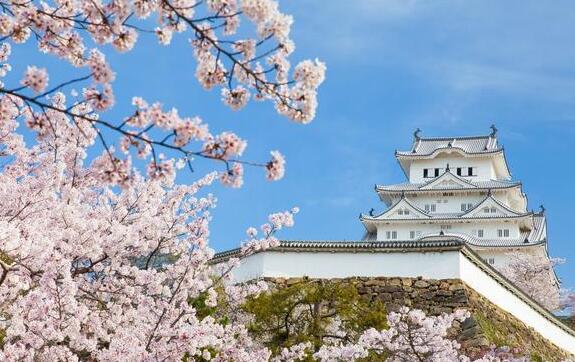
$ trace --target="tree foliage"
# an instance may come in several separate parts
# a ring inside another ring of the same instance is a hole
[[[382,329],[386,327],[386,313],[384,304],[378,300],[371,301],[359,295],[357,288],[353,284],[322,280],[304,280],[296,283],[248,298],[243,307],[245,311],[253,316],[251,321],[248,325],[248,329],[257,339],[262,341],[275,353],[286,347],[308,342],[317,350],[325,343],[330,340],[349,342],[356,340],[363,331],[370,328]]]

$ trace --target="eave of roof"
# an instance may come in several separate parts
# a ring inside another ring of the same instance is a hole
[[[360,220],[363,222],[374,222],[374,223],[391,221],[396,222],[411,222],[434,221],[455,220],[459,220],[463,222],[468,222],[472,220],[481,220],[504,219],[512,219],[525,218],[534,215],[533,211],[521,214],[513,215],[480,216],[468,217],[464,218],[460,217],[463,215],[443,217],[445,216],[435,217],[434,218],[434,214],[427,214],[431,216],[430,218],[400,219],[380,219],[362,214],[360,214]]]
[[[385,241],[339,241],[321,240],[317,241],[295,240],[285,240],[281,241],[279,246],[266,249],[272,251],[363,251],[396,251],[401,250],[418,251],[422,249],[429,249],[440,248],[444,250],[450,249],[459,250],[465,241],[453,238],[447,239],[442,239],[434,241],[395,241],[389,242]],[[215,254],[212,260],[220,260],[239,255],[241,251],[240,247],[239,248],[221,252]]]
[[[435,151],[445,149],[459,149],[468,154],[490,153],[502,149],[498,144],[495,131],[487,135],[472,136],[452,137],[420,137],[417,132],[414,135],[414,139],[410,151],[396,151],[396,155],[404,155],[408,157],[415,155],[432,155]]]
[[[493,189],[505,189],[521,187],[522,183],[519,181],[512,181],[493,180],[489,181],[484,181],[478,182],[468,181],[475,187],[443,188],[421,189],[421,187],[427,185],[427,183],[422,183],[416,184],[408,183],[385,185],[375,185],[376,192],[381,193],[390,193],[413,192],[426,192],[431,193],[435,192],[458,191],[466,192],[470,190],[474,190],[481,191]]]
[[[440,147],[435,149],[431,152],[423,154],[401,151],[396,151],[395,154],[396,158],[411,159],[424,158],[428,158],[436,155],[436,154],[446,150],[458,150],[470,156],[475,156],[490,155],[499,153],[503,153],[504,149],[503,147],[499,147],[495,149],[476,152],[469,152],[462,148],[455,146],[451,147]]]

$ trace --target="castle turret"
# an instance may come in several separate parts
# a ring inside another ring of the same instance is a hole
[[[508,252],[520,250],[524,252],[547,256],[547,238],[546,221],[544,212],[535,213],[527,210],[527,198],[523,192],[521,182],[512,179],[503,148],[498,141],[496,127],[492,126],[492,133],[480,136],[426,138],[421,136],[421,130],[416,130],[411,148],[407,151],[396,151],[395,155],[407,178],[405,183],[386,185],[375,185],[375,191],[387,209],[380,213],[359,216],[366,229],[365,240],[388,241],[420,241],[431,236],[448,235],[462,239],[490,264],[499,267],[505,266]]]

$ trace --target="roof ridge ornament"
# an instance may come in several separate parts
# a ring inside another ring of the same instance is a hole
[[[495,137],[497,133],[498,129],[496,128],[495,124],[492,124],[490,127],[490,128],[492,131],[490,135],[491,137]]]
[[[420,140],[421,136],[420,138],[420,133],[422,132],[420,128],[416,128],[416,129],[413,134],[414,138],[416,141]]]
[[[369,214],[372,218],[374,215],[374,213],[375,209],[373,208],[371,208],[369,212]]]
[[[546,209],[542,203],[540,206],[540,214],[545,214]]]

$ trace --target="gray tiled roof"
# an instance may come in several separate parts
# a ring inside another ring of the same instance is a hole
[[[415,241],[411,240],[386,242],[382,241],[346,241],[318,240],[314,241],[310,240],[281,240],[279,246],[271,248],[271,250],[293,249],[332,250],[343,250],[347,249],[356,250],[393,249],[417,249],[459,247],[465,243],[459,238],[450,238],[442,237],[434,241]],[[212,260],[223,259],[240,254],[240,249],[236,248],[228,251],[220,252],[215,254]]]
[[[545,239],[531,241],[525,244],[523,240],[516,239],[496,240],[478,239],[465,234],[452,233],[443,235],[426,235],[418,240],[377,241],[366,238],[360,241],[310,240],[284,240],[280,241],[280,245],[271,249],[278,251],[284,249],[300,249],[323,250],[357,250],[398,249],[416,249],[437,248],[456,247],[464,244],[468,244],[472,246],[491,246],[495,247],[524,246],[532,246],[544,243]],[[238,248],[222,252],[216,253],[213,258],[214,260],[232,257],[240,253],[240,249]],[[544,217],[542,217],[542,222],[544,222]]]
[[[463,239],[467,244],[478,247],[522,247],[542,244],[546,242],[546,233],[544,233],[545,220],[545,216],[541,214],[535,214],[533,218],[533,226],[531,230],[523,232],[520,234],[519,238],[507,239],[487,239],[475,237],[467,234],[459,233],[446,233],[445,237],[451,236]],[[366,233],[363,239],[366,241],[370,241],[375,242],[376,238],[375,233]],[[435,235],[425,235],[421,238],[429,238]],[[410,240],[409,242],[414,242],[414,240]],[[396,241],[399,242],[407,242],[405,241]]]
[[[474,185],[472,186],[461,188],[462,189],[473,189],[475,185],[475,187],[479,189],[488,189],[507,188],[517,186],[522,184],[518,181],[493,180],[487,181],[471,181],[467,180],[466,179],[467,183]],[[423,186],[427,185],[429,183],[411,183],[407,182],[405,183],[386,185],[376,185],[376,191],[417,191]],[[439,185],[430,190],[455,190],[461,189],[451,187]]]
[[[457,137],[427,138],[416,138],[412,144],[412,148],[408,151],[398,151],[396,154],[400,156],[416,156],[431,155],[436,149],[455,148],[460,149],[469,154],[476,154],[497,152],[503,149],[498,145],[497,138],[488,134],[487,136]]]
[[[531,216],[533,212],[518,213],[511,215],[500,214],[485,216],[476,216],[465,218],[461,217],[470,211],[468,211],[457,213],[430,213],[423,211],[425,215],[430,216],[427,218],[391,218],[379,219],[378,216],[373,216],[362,214],[360,214],[360,220],[365,221],[377,222],[380,221],[385,222],[394,221],[398,221],[419,222],[427,220],[482,220],[505,219],[513,219]]]

